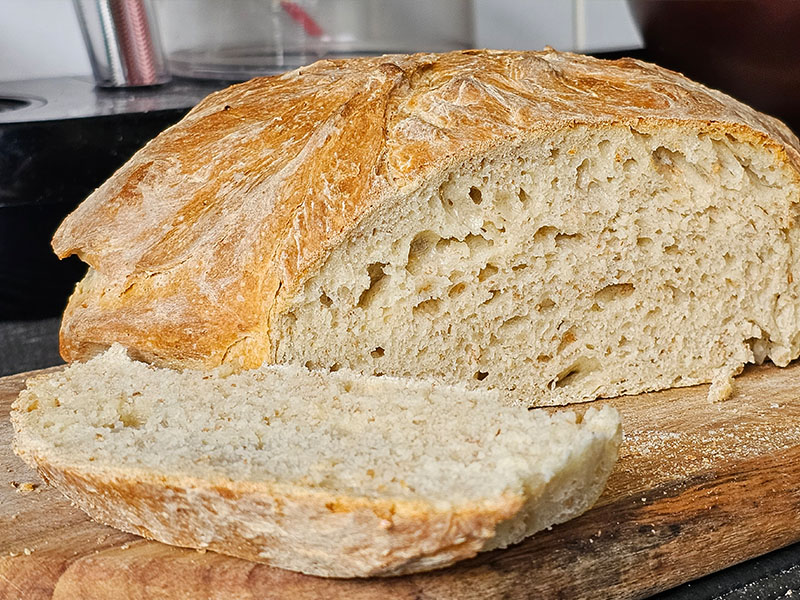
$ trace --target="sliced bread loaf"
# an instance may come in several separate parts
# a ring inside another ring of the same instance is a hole
[[[120,346],[84,363],[76,363],[59,372],[31,380],[14,405],[15,450],[48,481],[98,521],[166,543],[213,550],[311,574],[340,577],[401,574],[443,567],[480,551],[509,545],[543,528],[581,514],[597,500],[617,455],[621,428],[616,410],[590,408],[581,419],[571,412],[554,414],[505,405],[495,391],[474,391],[426,382],[341,372],[325,374],[294,366],[274,366],[236,374],[161,369],[130,360]]]
[[[297,363],[327,370],[345,366],[362,372],[433,377],[473,388],[498,389],[509,398],[541,405],[695,384],[768,358],[782,366],[800,354],[800,157],[798,140],[782,123],[668,70],[634,60],[605,61],[559,52],[469,51],[320,62],[279,77],[258,79],[215,93],[141,151],[66,220],[53,239],[58,255],[77,254],[92,267],[69,303],[62,330],[62,352],[67,360],[84,359],[119,341],[138,357],[163,365],[257,367],[265,361]]]

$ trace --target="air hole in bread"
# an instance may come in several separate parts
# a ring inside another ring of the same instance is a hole
[[[482,381],[488,377],[489,373],[485,371],[477,371],[475,374],[474,378],[479,381]]]
[[[363,309],[363,308],[368,307],[374,296],[379,290],[379,285],[385,277],[384,270],[386,263],[373,263],[368,266],[369,285],[361,294],[358,301],[357,306]]]
[[[478,275],[478,281],[482,282],[497,274],[499,270],[497,266],[491,263],[487,263],[480,271]]]
[[[572,344],[576,341],[575,329],[574,327],[567,330],[562,336],[557,349],[557,353],[562,353],[565,348]]]
[[[333,303],[333,300],[324,292],[322,292],[319,300],[321,305],[327,308],[331,307]]]
[[[667,148],[663,146],[659,146],[654,150],[652,154],[654,161],[661,164],[670,165],[674,165],[674,153]]]
[[[461,282],[454,285],[449,289],[448,293],[448,297],[454,298],[460,295],[464,292],[467,287],[465,283]]]
[[[513,337],[520,333],[524,333],[524,330],[529,327],[529,320],[526,316],[518,315],[507,319],[501,324],[498,330],[499,334],[504,336]]]
[[[627,158],[623,163],[622,170],[623,168],[623,174],[630,175],[637,165],[637,161],[632,158]]]
[[[536,230],[533,236],[534,243],[541,243],[549,238],[554,237],[558,233],[558,229],[554,227],[550,226],[542,226]]]
[[[468,234],[464,239],[464,243],[466,243],[471,252],[475,253],[484,250],[493,245],[493,241],[485,238],[484,236],[476,234]]]
[[[592,180],[590,160],[586,157],[576,169],[576,184],[579,189],[586,190],[589,184]]]
[[[686,299],[687,294],[682,290],[674,285],[670,284],[666,284],[664,287],[671,295],[673,301],[677,302],[681,302]]]
[[[768,355],[769,345],[769,339],[764,337],[764,334],[762,330],[762,337],[748,339],[746,342],[753,353],[755,364],[762,364]]]
[[[441,307],[441,301],[436,298],[432,298],[419,303],[413,307],[413,312],[426,314],[431,316],[436,315],[439,311]]]
[[[659,146],[652,152],[652,162],[656,169],[659,169],[661,173],[673,177],[683,176],[684,169],[680,167],[686,163],[684,155],[679,152],[671,150],[663,146]]]
[[[595,294],[595,300],[602,304],[606,304],[615,300],[622,299],[628,297],[634,293],[635,289],[634,285],[630,283],[621,283],[617,284],[611,284],[604,287]]]
[[[555,302],[549,297],[546,297],[535,307],[541,312],[549,310],[555,306]]]
[[[370,354],[374,358],[379,358],[384,356],[385,352],[384,348],[383,348],[379,346],[372,350]]]
[[[144,421],[143,419],[134,413],[129,411],[121,411],[119,417],[124,427],[136,428],[141,427]]]
[[[413,274],[417,274],[433,249],[434,249],[439,241],[441,241],[441,237],[432,231],[426,230],[416,234],[410,243],[406,265],[406,269]]]
[[[599,369],[600,365],[598,359],[581,357],[577,360],[569,367],[561,372],[551,383],[551,388],[556,389],[562,389],[579,382],[591,373]]]
[[[469,189],[469,195],[474,204],[479,205],[481,204],[483,199],[481,190],[474,186]]]
[[[505,226],[501,224],[499,226],[494,223],[490,221],[485,221],[480,229],[482,233],[490,234],[490,237],[495,238],[500,234],[505,233]]]
[[[497,299],[500,295],[500,290],[495,289],[491,289],[490,291],[489,289],[489,297],[481,304],[483,305],[487,305],[491,303]]]
[[[580,374],[580,369],[576,367],[570,367],[558,375],[552,382],[551,387],[558,389],[566,387],[573,381],[577,379]]]
[[[581,237],[581,235],[577,233],[572,234],[566,233],[559,233],[555,235],[554,240],[557,246],[559,246],[565,243],[579,241]]]

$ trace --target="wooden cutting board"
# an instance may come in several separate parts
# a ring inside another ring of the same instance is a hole
[[[750,368],[738,378],[736,395],[726,403],[708,404],[703,386],[608,401],[622,412],[625,435],[620,460],[599,503],[585,515],[503,551],[495,551],[439,572],[386,579],[358,580],[328,580],[284,571],[222,555],[173,548],[96,524],[45,485],[11,451],[10,405],[29,373],[0,379],[0,599],[175,599],[338,598],[345,599],[596,598],[619,599],[640,598],[800,540],[800,363],[783,369],[767,366]]]

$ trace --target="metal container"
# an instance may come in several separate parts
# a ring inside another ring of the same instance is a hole
[[[161,40],[150,0],[73,0],[79,23],[87,48],[96,83],[102,87],[131,87],[157,85],[167,82],[170,78],[161,48]]]

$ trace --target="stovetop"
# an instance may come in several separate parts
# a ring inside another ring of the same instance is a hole
[[[139,88],[97,88],[91,77],[58,77],[54,78],[0,82],[0,125],[11,123],[28,123],[131,114],[144,114],[163,111],[189,109],[211,92],[226,86],[225,82],[205,82],[196,80],[178,79],[165,85]]]

